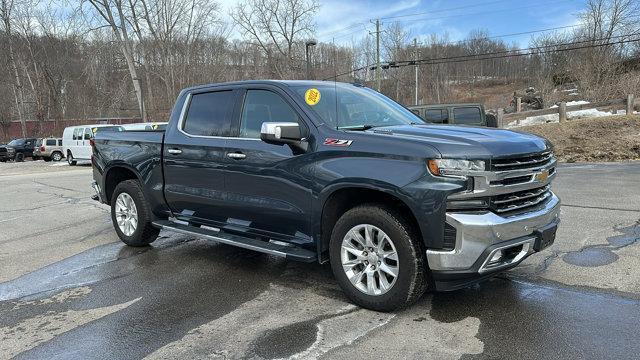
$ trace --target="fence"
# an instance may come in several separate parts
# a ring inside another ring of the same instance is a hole
[[[502,128],[511,122],[523,120],[528,117],[553,114],[559,114],[559,121],[562,122],[567,120],[567,112],[581,110],[606,107],[626,108],[627,114],[632,114],[635,105],[640,105],[640,99],[635,99],[634,94],[629,94],[626,99],[616,99],[593,103],[575,105],[567,106],[565,102],[560,103],[558,107],[538,110],[523,111],[519,111],[521,107],[521,102],[516,99],[516,112],[507,114],[505,114],[503,109],[498,109],[496,117],[497,117],[498,126]]]

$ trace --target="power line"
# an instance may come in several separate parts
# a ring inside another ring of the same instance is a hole
[[[497,9],[488,11],[451,15],[435,17],[426,17],[414,19],[393,21],[390,23],[403,23],[419,21],[430,20],[437,20],[455,18],[465,16],[472,16],[479,15],[492,14],[500,12],[507,12],[531,8],[537,8],[544,5],[553,4],[572,2],[574,0],[562,0],[558,1],[552,1],[544,3],[537,3],[533,5],[514,7],[502,9]]]
[[[615,36],[608,38],[594,39],[535,47],[502,51],[477,54],[446,57],[422,59],[406,60],[392,62],[388,62],[394,67],[399,67],[413,65],[453,63],[484,60],[513,57],[518,57],[556,52],[560,52],[607,46],[635,42],[639,42],[640,38],[611,42],[612,39],[640,35],[640,32],[625,35]],[[343,76],[353,72],[365,70],[375,65],[371,64],[324,79],[325,80],[335,79],[339,76]],[[605,40],[609,41],[605,43],[584,45],[558,49],[557,47],[569,46],[596,42]]]

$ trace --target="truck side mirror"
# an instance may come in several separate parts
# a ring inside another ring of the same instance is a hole
[[[266,143],[282,145],[287,144],[300,150],[306,151],[307,143],[302,134],[299,124],[294,122],[262,122],[260,139]]]

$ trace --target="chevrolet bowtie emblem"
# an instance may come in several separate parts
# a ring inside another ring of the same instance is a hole
[[[541,172],[536,174],[535,176],[535,180],[542,182],[546,181],[547,180],[549,175],[549,171],[547,170]]]

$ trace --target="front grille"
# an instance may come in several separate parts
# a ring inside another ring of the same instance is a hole
[[[493,159],[491,162],[491,169],[495,171],[499,171],[516,170],[532,168],[543,166],[553,161],[553,154],[551,151],[544,152],[515,157]]]
[[[0,153],[6,153],[7,151],[7,149],[6,148],[0,147]]]
[[[491,210],[497,213],[501,214],[516,211],[523,211],[529,208],[543,203],[551,197],[550,186],[546,184],[545,186],[523,191],[502,195],[495,196],[491,198]]]

